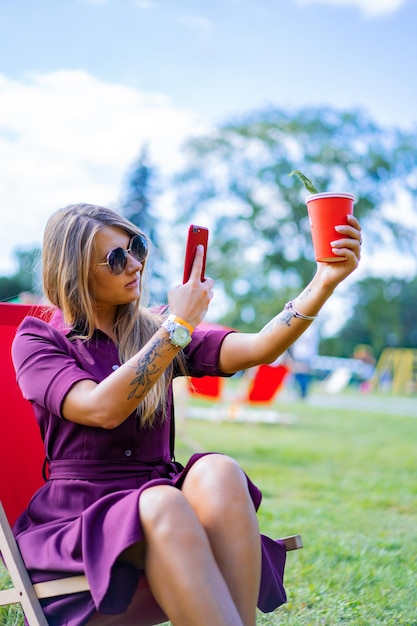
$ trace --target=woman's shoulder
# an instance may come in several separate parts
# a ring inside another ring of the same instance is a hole
[[[17,333],[27,332],[30,330],[36,330],[36,332],[44,333],[59,332],[66,334],[70,329],[65,326],[62,313],[59,309],[46,307],[33,315],[30,313],[23,319],[17,329]]]
[[[57,309],[53,310],[49,309],[38,315],[27,315],[22,321],[18,327],[13,342],[13,349],[15,350],[17,346],[30,342],[32,345],[35,340],[61,345],[68,342],[67,336],[70,330],[64,323],[62,313]]]

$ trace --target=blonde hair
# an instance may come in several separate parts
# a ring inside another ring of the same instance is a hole
[[[45,295],[53,305],[62,310],[65,322],[75,330],[74,338],[91,339],[94,332],[94,302],[91,296],[93,289],[93,275],[91,267],[93,257],[95,236],[104,226],[121,228],[131,237],[137,234],[145,235],[133,224],[122,216],[111,210],[103,207],[89,204],[74,204],[59,210],[51,216],[46,226],[43,245],[43,286]],[[154,313],[140,303],[140,298],[132,303],[122,304],[117,307],[114,329],[118,345],[120,362],[124,363],[141,349],[160,327],[162,316]],[[172,363],[147,394],[138,407],[137,411],[142,425],[153,425],[158,408],[165,414],[167,389],[172,377],[173,365]],[[180,356],[179,361],[181,371],[183,368]],[[146,260],[143,264],[142,275],[146,265]]]

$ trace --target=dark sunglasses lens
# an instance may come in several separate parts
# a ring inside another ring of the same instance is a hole
[[[137,261],[142,262],[145,260],[148,252],[148,247],[147,240],[141,235],[137,235],[132,238],[130,245],[130,251],[132,255]]]
[[[110,269],[115,275],[119,275],[123,273],[126,267],[127,263],[127,253],[123,248],[119,247],[111,251],[108,257],[108,262]]]

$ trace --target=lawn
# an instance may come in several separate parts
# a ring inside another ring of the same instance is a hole
[[[349,392],[341,408],[321,408],[295,401],[279,402],[278,409],[296,418],[289,424],[249,424],[188,419],[178,424],[177,460],[185,461],[193,448],[220,451],[234,456],[264,493],[259,516],[262,531],[275,537],[298,533],[303,536],[304,548],[288,554],[285,581],[289,602],[272,614],[258,614],[258,625],[315,626],[335,626],[341,624],[356,626],[391,625],[417,626],[417,561],[416,557],[417,497],[416,465],[417,417],[410,417],[366,411],[366,397],[360,409],[351,409]],[[7,618],[4,612],[0,616],[0,625],[20,626],[15,613]]]

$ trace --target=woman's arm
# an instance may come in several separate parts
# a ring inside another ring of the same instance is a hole
[[[98,384],[91,380],[83,380],[76,383],[67,394],[62,405],[62,414],[65,419],[85,425],[109,429],[117,427],[134,411],[179,352],[179,348],[171,343],[167,330],[161,327],[140,351],[106,378]],[[184,320],[194,328],[203,320],[212,296],[213,279],[206,279],[203,284],[200,280],[203,253],[202,246],[197,251],[190,280],[186,284],[175,288],[169,293],[169,306],[172,313]]]
[[[161,328],[140,351],[106,378],[98,384],[91,380],[84,380],[75,384],[66,395],[62,407],[62,414],[65,419],[84,425],[109,429],[115,428],[125,420],[137,407],[140,402],[163,373],[180,349],[172,345],[165,329]]]
[[[219,367],[224,373],[228,374],[248,368],[263,363],[271,363],[294,343],[312,322],[295,316],[288,310],[283,310],[262,329],[257,333],[250,334],[242,333],[233,333],[225,337],[221,348],[219,360]],[[304,290],[293,302],[296,310],[306,316],[317,316],[321,308],[332,294],[337,285],[353,272],[358,265],[360,257],[361,230],[357,219],[353,216],[348,216],[349,226],[337,226],[337,231],[345,237],[334,242],[334,252],[345,260],[332,263],[318,263],[316,273],[310,284]]]

